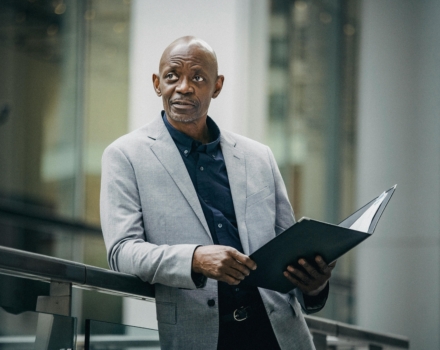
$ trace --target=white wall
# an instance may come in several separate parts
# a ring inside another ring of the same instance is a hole
[[[218,98],[213,100],[208,114],[222,127],[258,140],[264,140],[265,119],[267,105],[266,82],[269,36],[268,23],[269,9],[267,0],[224,0],[220,1],[190,0],[185,1],[165,0],[158,1],[148,0],[134,0],[132,5],[130,52],[129,113],[129,129],[133,130],[152,120],[162,110],[162,102],[153,91],[151,75],[158,70],[160,57],[164,49],[174,40],[185,35],[193,35],[201,38],[208,42],[216,52],[219,64],[219,74],[225,75],[225,83],[222,91]],[[128,299],[124,299],[124,323],[153,328],[157,327],[154,310],[154,304]]]
[[[217,99],[213,100],[209,113],[219,125],[227,129],[259,139],[263,139],[266,110],[266,95],[265,86],[267,66],[268,27],[268,3],[264,0],[229,0],[217,1],[195,0],[182,1],[168,0],[155,1],[149,0],[137,0],[132,3],[130,67],[130,100],[129,105],[130,131],[152,120],[162,109],[161,99],[157,97],[152,88],[152,73],[157,72],[160,57],[164,49],[174,40],[185,35],[193,35],[201,38],[208,42],[216,52],[219,64],[219,74],[226,76],[223,90]],[[247,119],[251,114],[256,123],[250,123]]]
[[[358,141],[358,181],[357,186],[358,206],[397,182],[397,190],[373,237],[358,248],[357,263],[357,319],[359,325],[374,330],[409,335],[412,349],[439,349],[440,308],[440,39],[438,23],[440,19],[440,2],[436,0],[413,1],[407,0],[364,0],[361,9],[361,24]]]

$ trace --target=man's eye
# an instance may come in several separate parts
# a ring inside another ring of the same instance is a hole
[[[168,73],[166,76],[166,78],[171,79],[175,79],[176,77],[177,76],[173,73]]]
[[[204,78],[198,75],[197,74],[194,78],[195,81],[199,82],[204,80]]]

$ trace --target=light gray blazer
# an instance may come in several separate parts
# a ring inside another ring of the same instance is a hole
[[[197,246],[214,244],[195,190],[180,154],[160,116],[152,122],[118,139],[105,149],[102,164],[101,206],[101,221],[110,267],[115,270],[139,276],[144,281],[155,284],[157,315],[162,349],[216,349],[219,326],[217,281],[208,278],[205,288],[196,289],[191,277],[191,269],[193,252]],[[240,237],[245,254],[250,254],[294,223],[294,215],[286,193],[286,189],[271,151],[268,147],[247,138],[222,130],[220,143],[227,169]],[[303,304],[302,293],[295,290],[287,295],[264,289],[259,289],[276,336],[282,349],[314,349],[298,300]],[[209,307],[207,301],[213,298],[216,302],[215,307]]]

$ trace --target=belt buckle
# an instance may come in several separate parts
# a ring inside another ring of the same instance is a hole
[[[248,317],[247,308],[249,307],[241,307],[237,309],[233,312],[233,314],[234,320],[239,322],[242,321],[246,320]]]

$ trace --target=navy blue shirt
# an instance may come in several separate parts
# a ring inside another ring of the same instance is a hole
[[[204,144],[175,129],[168,121],[163,111],[163,120],[182,157],[197,194],[214,243],[233,247],[243,253],[242,245],[239,237],[235,213],[226,166],[220,146],[220,130],[213,120],[208,115],[207,122],[211,142]],[[256,287],[247,287],[233,286],[223,282],[218,282],[219,292],[219,309],[220,315],[229,313],[243,305],[248,305],[250,299],[260,298]],[[198,279],[197,274],[193,274],[194,282]]]
[[[243,249],[239,237],[234,207],[229,182],[226,166],[220,146],[220,130],[213,120],[209,116],[207,119],[207,124],[210,135],[211,143],[204,144],[175,129],[168,121],[164,112],[163,120],[181,155],[197,194],[214,243],[233,247],[243,253]]]

